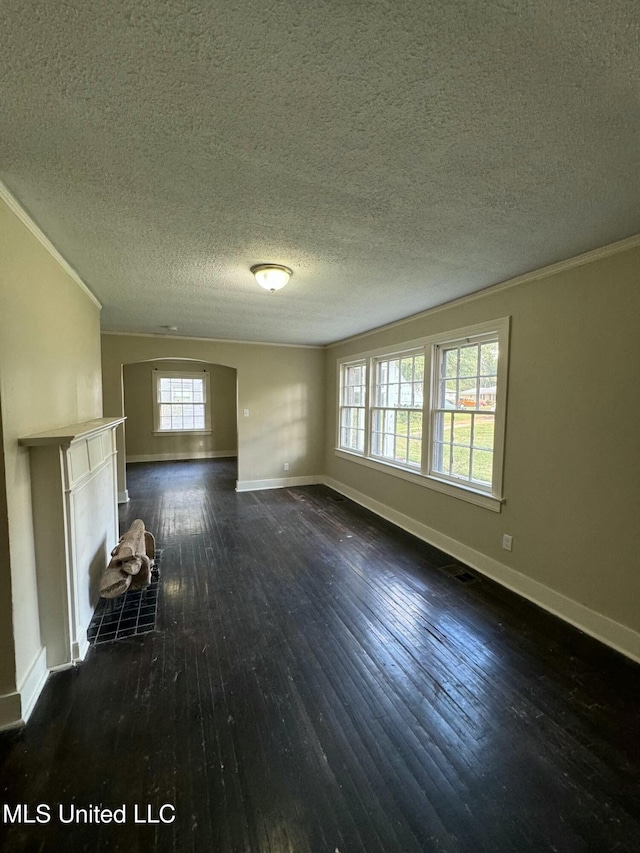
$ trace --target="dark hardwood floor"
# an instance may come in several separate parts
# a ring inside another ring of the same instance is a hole
[[[144,464],[129,467],[130,504],[121,515],[123,525],[141,516],[162,550],[156,631],[93,647],[82,666],[51,676],[26,729],[0,736],[0,802],[51,806],[50,823],[0,825],[5,851],[210,851],[214,853],[395,853],[401,851],[536,851],[640,851],[640,667],[475,573],[458,579],[470,570],[322,486],[238,494],[234,492],[235,466],[228,459],[207,462]],[[59,823],[58,804],[67,818],[72,807],[126,808],[126,824]],[[134,804],[140,816],[156,818],[163,803],[176,807],[174,823],[134,824]]]

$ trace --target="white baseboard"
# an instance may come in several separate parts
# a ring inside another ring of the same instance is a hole
[[[28,672],[21,682],[17,691],[0,697],[0,731],[11,729],[24,725],[28,721],[47,679],[49,673],[46,664],[46,649],[42,648],[34,660]]]
[[[75,664],[82,662],[85,658],[90,645],[85,635],[79,642],[74,642],[72,645],[72,662]]]
[[[49,673],[55,673],[62,672],[67,670],[75,668],[79,662],[67,661],[67,662],[49,667]]]
[[[15,728],[25,724],[22,718],[21,705],[21,698],[19,692],[13,692],[0,696],[0,732]]]
[[[581,604],[484,554],[353,489],[329,477],[323,477],[324,484],[446,553],[571,624],[577,628],[634,660],[640,662],[640,634],[625,626]]]
[[[323,477],[316,475],[314,476],[304,476],[248,481],[242,481],[238,480],[236,483],[236,492],[284,488],[299,486],[316,485],[324,482]]]
[[[29,671],[23,680],[19,688],[22,699],[22,718],[25,723],[31,714],[36,703],[45,684],[49,673],[46,664],[46,649],[43,647],[36,657]]]
[[[128,503],[130,499],[129,496],[127,488],[123,491],[118,492],[118,504],[124,504]]]
[[[234,450],[222,451],[199,451],[195,450],[191,452],[172,452],[137,455],[127,455],[126,459],[126,463],[149,462],[174,461],[187,461],[193,459],[206,459],[236,457],[238,452]]]

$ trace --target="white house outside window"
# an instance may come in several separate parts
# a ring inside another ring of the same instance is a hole
[[[205,370],[196,373],[176,372],[162,372],[157,369],[154,373],[155,397],[155,412],[154,425],[156,433],[210,432],[209,374]]]

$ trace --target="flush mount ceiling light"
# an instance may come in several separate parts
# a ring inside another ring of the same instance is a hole
[[[274,264],[258,264],[251,267],[251,271],[259,285],[265,289],[274,292],[284,287],[292,274],[292,270],[285,266]]]

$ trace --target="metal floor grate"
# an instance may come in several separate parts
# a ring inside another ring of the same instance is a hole
[[[90,643],[95,645],[139,634],[147,633],[155,629],[157,609],[159,581],[158,575],[153,573],[150,586],[143,590],[135,591],[128,590],[124,595],[110,600],[100,599],[93,616],[87,632],[87,638]]]

